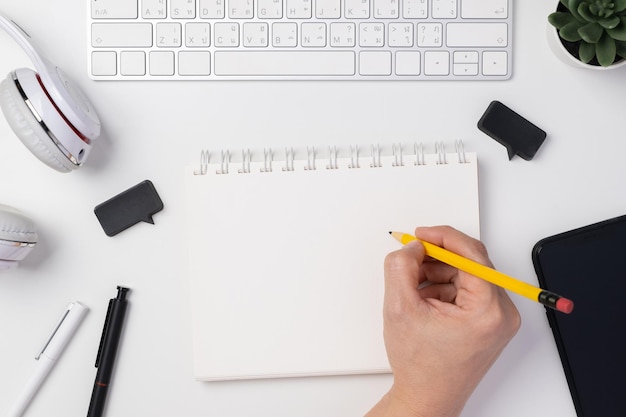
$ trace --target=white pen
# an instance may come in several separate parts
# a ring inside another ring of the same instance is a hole
[[[35,358],[38,361],[35,372],[30,379],[8,415],[10,417],[20,417],[45,379],[70,340],[87,311],[87,308],[82,304],[78,302],[71,302],[58,322],[39,353]]]

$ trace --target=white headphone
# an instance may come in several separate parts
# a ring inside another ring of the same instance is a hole
[[[12,268],[16,267],[19,261],[25,258],[35,245],[38,237],[35,224],[27,217],[14,208],[0,204],[0,270]]]
[[[68,172],[77,168],[87,159],[92,147],[92,142],[98,138],[101,129],[99,119],[92,105],[78,87],[70,81],[62,70],[50,62],[35,45],[28,34],[14,22],[0,13],[0,28],[9,34],[24,50],[34,65],[37,72],[23,67],[13,71],[0,84],[0,107],[14,132],[34,155],[49,166],[60,172]]]
[[[33,154],[44,163],[60,172],[68,172],[81,166],[88,156],[92,148],[92,143],[99,137],[101,128],[99,119],[93,107],[79,88],[70,81],[62,70],[51,63],[34,44],[29,35],[14,22],[0,13],[0,29],[8,33],[24,50],[34,65],[37,72],[30,69],[22,68],[13,71],[0,84],[0,107],[13,131]],[[0,269],[12,268],[30,252],[37,242],[37,233],[35,224],[15,208],[0,204]]]

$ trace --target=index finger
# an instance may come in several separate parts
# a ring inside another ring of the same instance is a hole
[[[419,227],[415,229],[415,236],[421,240],[424,240],[467,258],[488,266],[494,267],[489,259],[486,248],[480,241],[469,236],[449,226],[435,226],[433,227]]]
[[[486,250],[485,246],[479,241],[449,226],[435,226],[437,227],[416,228],[415,235],[420,239],[431,243],[471,260],[490,267],[493,267]],[[452,281],[458,289],[463,287],[472,291],[477,291],[486,295],[500,289],[481,279],[463,271],[459,271]]]

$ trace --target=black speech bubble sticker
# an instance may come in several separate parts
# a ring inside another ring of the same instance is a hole
[[[481,118],[478,123],[478,128],[492,138],[501,144],[507,149],[508,155],[510,161],[516,154],[525,160],[531,160],[543,143],[546,137],[546,133],[535,125],[505,105],[498,101],[492,101]]]
[[[145,180],[110,199],[96,206],[94,212],[100,223],[105,233],[109,236],[113,236],[142,221],[147,223],[154,224],[152,216],[163,209],[163,203],[151,181]]]

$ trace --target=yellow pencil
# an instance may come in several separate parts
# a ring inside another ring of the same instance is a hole
[[[426,255],[452,266],[491,283],[538,302],[553,309],[569,314],[574,309],[574,304],[571,300],[516,279],[491,268],[468,259],[431,243],[419,240],[424,246]],[[388,232],[403,245],[418,239],[412,235],[400,232]]]

